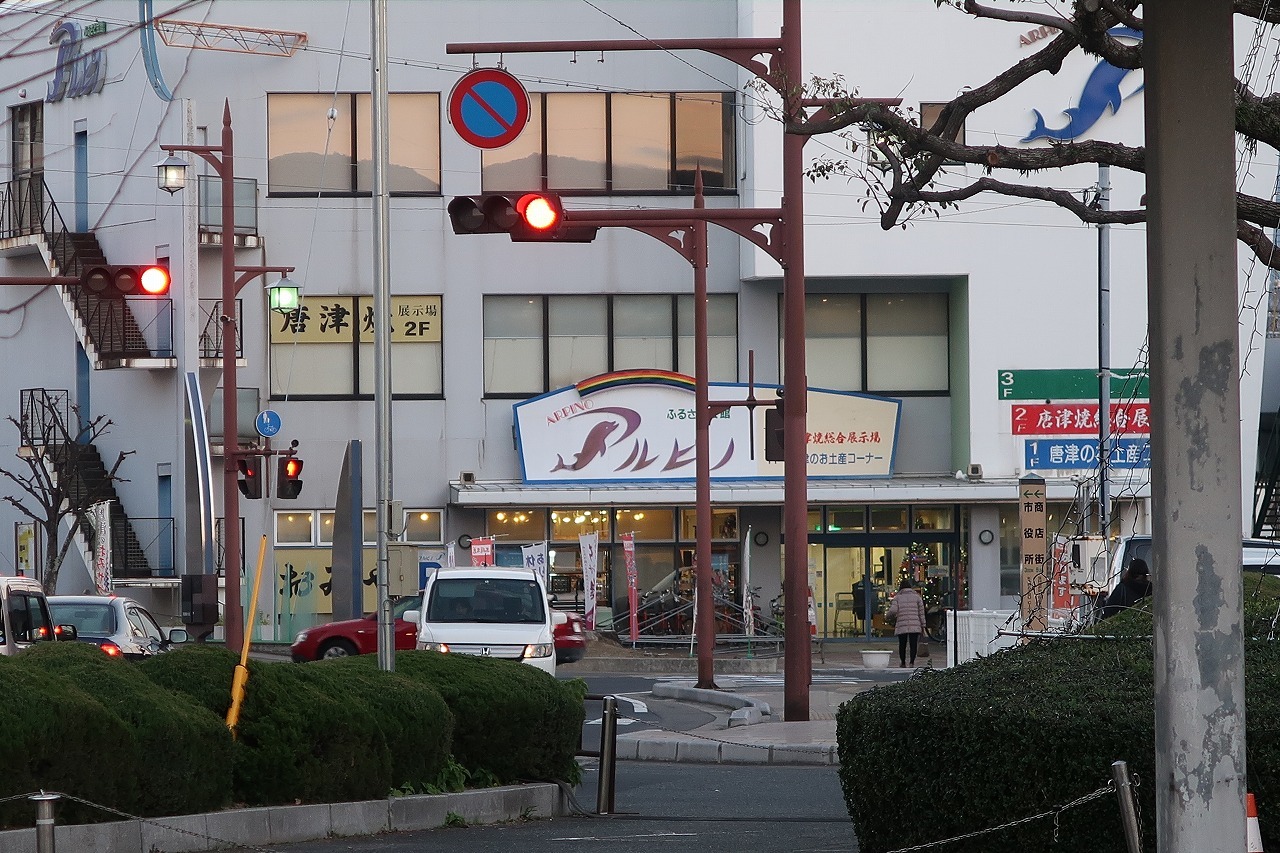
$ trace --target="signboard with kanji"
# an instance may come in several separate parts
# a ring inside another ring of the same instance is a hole
[[[1097,468],[1099,461],[1099,441],[1095,439],[1046,438],[1025,441],[1024,456],[1024,470],[1060,470]],[[1124,438],[1109,440],[1108,466],[1115,469],[1150,469],[1150,446],[1148,438]]]
[[[1095,403],[1076,402],[1072,403],[1031,404],[1014,404],[1010,407],[1012,431],[1014,435],[1095,435],[1099,433],[1099,405]],[[1140,403],[1113,403],[1110,407],[1110,434],[1149,434],[1151,429],[1150,404],[1144,401]]]
[[[1029,631],[1043,631],[1047,626],[1047,614],[1049,583],[1048,567],[1047,498],[1045,479],[1036,475],[1029,475],[1018,480],[1021,570],[1021,597],[1020,608],[1023,627]]]

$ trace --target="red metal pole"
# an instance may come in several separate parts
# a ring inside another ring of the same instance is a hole
[[[806,450],[807,382],[805,362],[805,308],[803,186],[803,148],[806,137],[788,132],[783,139],[783,213],[784,393],[784,491],[783,526],[785,545],[783,588],[785,593],[784,720],[791,721],[810,719],[811,651],[808,618],[807,476]],[[803,120],[801,61],[801,0],[783,0],[782,49],[778,58],[779,91],[783,93],[785,114],[790,122]]]
[[[225,100],[221,141],[221,166],[220,170],[222,201],[221,253],[222,275],[221,299],[222,319],[224,506],[224,567],[225,587],[224,636],[227,648],[238,650],[242,647],[244,622],[240,591],[240,573],[241,553],[238,478],[237,373],[236,368],[237,346],[236,277],[234,247],[234,178],[233,135],[229,102]]]
[[[707,294],[707,222],[700,219],[692,224],[694,281],[694,320],[696,423],[695,448],[696,493],[696,574],[697,606],[695,616],[697,640],[698,678],[696,687],[715,690],[714,671],[714,649],[716,641],[715,607],[711,559],[712,520],[710,478],[710,430],[709,392]],[[696,172],[694,208],[704,208],[705,200],[702,191],[701,169]]]

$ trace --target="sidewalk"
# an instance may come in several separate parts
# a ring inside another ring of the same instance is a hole
[[[560,668],[562,676],[578,672],[643,673],[674,673],[672,678],[654,684],[653,695],[702,705],[716,712],[716,720],[690,732],[648,730],[631,735],[621,729],[617,741],[618,759],[702,763],[831,765],[838,763],[835,714],[841,704],[859,693],[908,678],[915,670],[897,667],[896,643],[826,642],[821,656],[813,650],[813,680],[809,693],[809,720],[783,722],[785,695],[783,677],[785,664],[780,657],[716,656],[714,690],[696,688],[697,661],[684,650],[634,650],[601,639],[591,643],[584,661]],[[861,651],[890,650],[890,668],[865,665]],[[916,668],[929,668],[928,649],[921,648]],[[932,644],[932,650],[940,659],[945,652],[941,644]],[[628,710],[623,702],[618,709],[625,716]]]

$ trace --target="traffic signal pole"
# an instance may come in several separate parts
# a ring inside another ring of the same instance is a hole
[[[788,401],[784,415],[784,500],[783,513],[784,555],[783,589],[789,605],[785,613],[784,720],[808,721],[811,656],[808,620],[806,406],[804,291],[803,166],[804,124],[813,119],[806,114],[807,107],[826,107],[828,103],[804,98],[801,62],[801,0],[783,0],[783,24],[780,38],[670,39],[463,43],[447,44],[448,54],[699,50],[723,57],[766,81],[782,98],[784,133],[782,207],[761,221],[756,210],[679,210],[688,221],[717,222],[750,240],[775,258],[783,269],[784,339],[783,390]],[[593,211],[587,216],[566,215],[566,222],[575,223],[589,218],[607,224],[607,211]],[[836,103],[847,107],[871,101],[888,105],[899,102],[891,99],[842,99]],[[638,219],[656,211],[614,211],[620,221]],[[749,221],[755,213],[757,224],[773,224],[769,234],[760,234]],[[672,219],[653,218],[654,225]],[[755,57],[769,55],[768,64]],[[699,566],[699,571],[710,571],[710,565]],[[701,539],[710,529],[700,529]],[[665,211],[673,218],[677,211]]]

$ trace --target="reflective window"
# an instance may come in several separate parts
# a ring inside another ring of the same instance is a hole
[[[832,506],[827,508],[827,532],[838,533],[860,532],[866,530],[866,508],[862,506]]]
[[[539,508],[511,508],[487,511],[487,535],[502,537],[497,541],[536,542],[547,539],[546,510]],[[516,565],[524,565],[522,557]]]
[[[275,540],[277,544],[313,544],[312,513],[309,511],[296,511],[294,512],[277,512],[275,516],[276,530]],[[332,513],[327,513],[330,517],[328,529],[329,541],[332,541]]]
[[[536,394],[570,385],[588,377],[615,370],[638,368],[670,369],[692,376],[695,370],[692,340],[692,299],[683,295],[626,295],[610,296],[484,296],[484,352],[485,394],[491,396],[516,396]],[[708,297],[709,374],[711,381],[737,381],[737,300],[735,294],[716,294]]]
[[[410,509],[405,511],[404,528],[404,539],[409,542],[426,543],[438,543],[442,541],[442,511],[433,509]]]
[[[912,524],[914,530],[932,530],[949,531],[954,529],[954,512],[951,506],[925,506],[912,508]]]
[[[720,509],[712,507],[712,540],[738,540],[738,514],[736,509]],[[690,542],[697,541],[697,508],[686,508],[681,510],[681,520],[680,537],[681,541]]]
[[[904,506],[872,506],[870,510],[871,532],[895,532],[907,530],[908,509]]]
[[[705,189],[716,192],[735,188],[734,93],[712,92],[675,93],[643,92],[605,94],[589,92],[532,93],[529,126],[511,145],[482,154],[482,184],[485,192],[535,190],[629,193],[692,192],[695,171],[701,167]]]
[[[369,194],[372,188],[372,163],[369,95],[356,93],[275,93],[267,95],[268,145],[268,190],[271,195],[298,196]],[[439,94],[435,93],[390,93],[388,118],[390,161],[387,179],[392,194],[436,194],[440,192]]]
[[[608,509],[603,507],[551,510],[551,539],[557,541],[565,541],[577,543],[580,534],[595,532],[599,535],[601,544],[609,539],[609,518]]]

